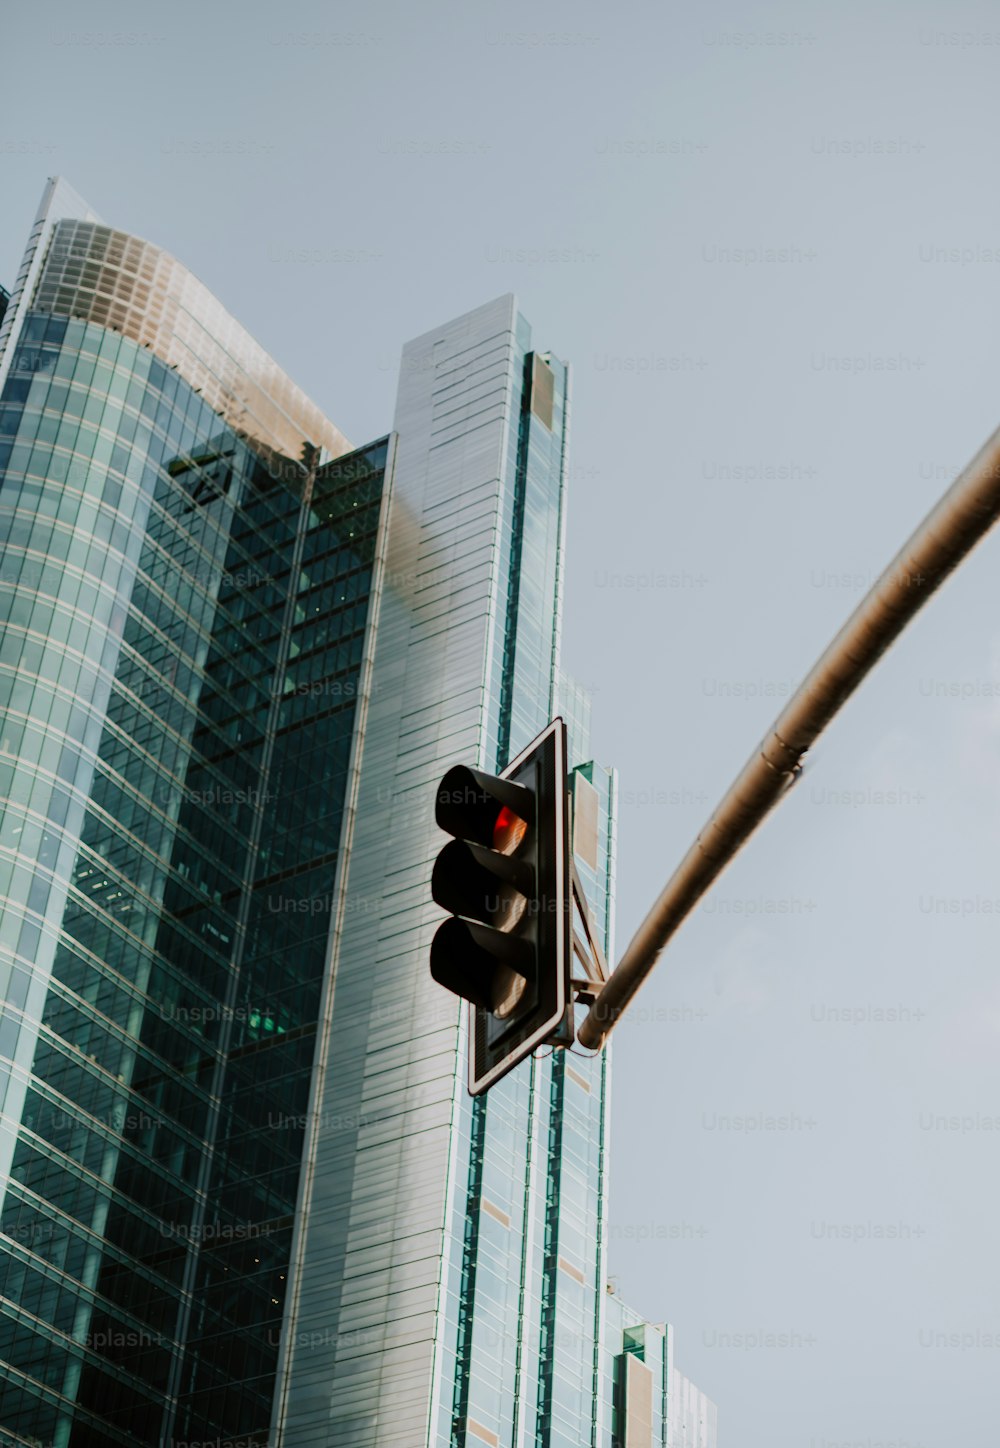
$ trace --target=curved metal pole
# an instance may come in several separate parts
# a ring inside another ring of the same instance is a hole
[[[600,1048],[653,967],[664,946],[724,868],[798,776],[802,756],[926,600],[967,555],[1000,516],[1000,432],[999,428],[931,511],[863,599],[800,686],[730,788],[650,910],[579,1028],[578,1039],[583,1047]]]

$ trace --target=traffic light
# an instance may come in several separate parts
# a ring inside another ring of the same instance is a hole
[[[438,983],[470,1002],[469,1091],[474,1095],[485,1090],[547,1038],[565,1039],[570,991],[571,943],[571,863],[569,859],[565,723],[557,718],[497,777],[461,764],[448,770],[437,789],[436,823],[453,838],[437,856],[432,877],[432,898],[452,914],[438,929],[431,944],[431,974]]]

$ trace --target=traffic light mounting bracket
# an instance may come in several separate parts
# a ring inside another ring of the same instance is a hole
[[[572,925],[572,953],[583,966],[585,975],[572,974],[570,984],[577,1001],[585,1005],[594,1001],[608,978],[608,966],[600,941],[599,934],[588,905],[585,892],[574,860],[571,854],[571,872],[572,896],[580,918],[582,934]]]

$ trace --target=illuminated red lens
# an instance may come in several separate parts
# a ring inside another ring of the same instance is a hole
[[[519,846],[527,831],[527,823],[506,806],[502,806],[494,822],[492,846],[496,851],[507,854],[513,853]]]

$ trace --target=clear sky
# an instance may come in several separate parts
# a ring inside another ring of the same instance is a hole
[[[109,223],[152,239],[192,268],[356,443],[389,427],[401,342],[506,290],[516,290],[537,340],[574,364],[574,414],[563,662],[594,690],[595,752],[621,769],[619,942],[621,946],[784,699],[912,527],[1000,420],[1000,128],[997,123],[1000,9],[984,4],[599,3],[413,4],[175,4],[14,5],[3,16],[1,280],[10,283],[47,174],[62,173]],[[808,761],[804,779],[684,929],[615,1036],[610,1254],[619,1292],[646,1315],[676,1324],[678,1365],[719,1403],[723,1448],[825,1448],[831,1444],[996,1448],[1000,1402],[997,1208],[1000,1183],[1000,535],[987,540],[876,671]]]

